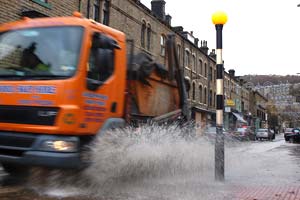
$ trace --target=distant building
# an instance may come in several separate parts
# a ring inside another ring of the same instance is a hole
[[[256,86],[255,89],[269,98],[273,103],[276,109],[281,116],[284,122],[288,126],[299,126],[300,124],[300,108],[299,97],[292,95],[291,94],[291,90],[295,87],[297,91],[300,86],[299,82],[295,84],[287,83],[282,83],[280,84],[271,84],[260,86]]]

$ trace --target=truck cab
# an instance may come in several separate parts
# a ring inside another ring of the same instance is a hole
[[[19,21],[0,25],[0,162],[7,168],[22,165],[33,165],[63,168],[77,168],[83,166],[80,157],[82,147],[102,130],[114,126],[122,126],[125,122],[123,118],[126,81],[126,41],[125,36],[122,32],[84,18],[76,12],[73,17],[66,17],[31,19],[25,18]]]

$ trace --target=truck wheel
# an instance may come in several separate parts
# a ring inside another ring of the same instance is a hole
[[[28,168],[23,166],[19,166],[9,163],[2,163],[2,167],[4,168],[5,172],[6,172],[11,175],[22,176],[26,176],[28,173]]]

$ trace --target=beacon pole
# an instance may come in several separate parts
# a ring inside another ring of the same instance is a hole
[[[223,26],[227,21],[227,17],[225,13],[219,11],[213,14],[212,19],[216,29],[216,66],[217,70],[216,81],[216,130],[215,153],[215,180],[220,181],[224,181],[224,160],[225,162],[224,153],[224,145],[223,122],[224,99],[223,95],[224,93],[223,81],[224,83],[224,71],[222,55],[222,32]]]

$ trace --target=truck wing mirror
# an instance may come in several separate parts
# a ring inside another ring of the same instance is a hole
[[[106,36],[103,34],[96,32],[93,35],[93,37],[92,48],[96,48],[111,49],[121,49],[117,42],[113,39],[107,36]]]
[[[114,63],[114,55],[113,51],[109,49],[104,49],[100,48],[95,51],[95,65],[96,67],[95,72],[99,73],[102,75],[107,73],[111,74],[110,69],[113,69]]]
[[[102,85],[104,83],[101,81],[88,78],[86,79],[87,83],[86,81],[87,85],[87,88],[92,91],[94,91],[98,89],[98,87]]]

